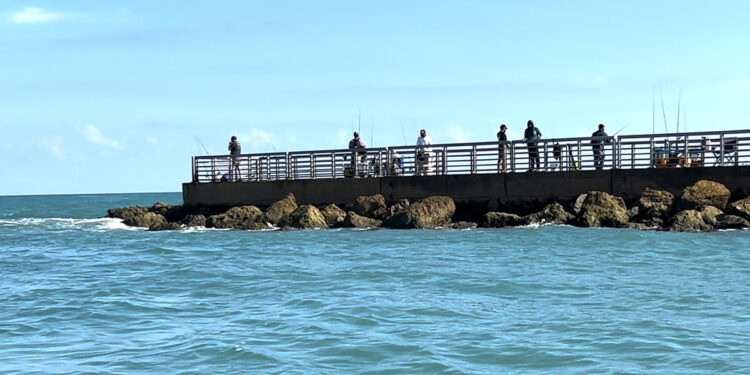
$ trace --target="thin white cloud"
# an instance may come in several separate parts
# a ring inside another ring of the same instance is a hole
[[[41,141],[42,147],[59,159],[64,159],[66,156],[64,148],[64,139],[60,136],[54,136],[50,137],[43,137]]]
[[[87,125],[78,131],[87,139],[87,140],[102,147],[118,150],[122,148],[121,144],[118,141],[106,138],[99,129],[92,125]]]
[[[18,24],[24,24],[47,23],[61,20],[67,17],[65,14],[48,11],[44,9],[35,7],[28,7],[19,12],[11,14],[10,18],[11,22]]]
[[[464,142],[469,142],[471,136],[471,132],[466,130],[459,126],[454,124],[449,124],[447,130],[447,135],[452,141],[461,143]],[[436,142],[439,143],[441,142]]]
[[[273,134],[257,128],[252,128],[249,133],[240,133],[236,134],[241,144],[245,146],[243,149],[243,153],[270,151],[276,147],[274,142],[275,138]]]

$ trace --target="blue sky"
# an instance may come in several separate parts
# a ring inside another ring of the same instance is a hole
[[[520,138],[526,121],[532,118],[546,138],[590,135],[601,121],[612,131],[628,123],[624,133],[651,133],[653,92],[663,93],[670,131],[674,129],[679,94],[687,117],[688,131],[748,128],[750,83],[749,2],[743,1],[582,1],[570,2],[548,1],[222,1],[187,3],[183,1],[12,1],[0,4],[0,90],[3,167],[0,171],[0,194],[34,194],[178,191],[190,177],[190,156],[200,153],[197,139],[212,153],[225,153],[229,136],[237,134],[246,153],[345,147],[360,111],[363,138],[376,146],[413,143],[420,128],[427,128],[436,143],[493,140],[499,123],[509,124],[510,139]],[[657,132],[665,127],[659,111]]]

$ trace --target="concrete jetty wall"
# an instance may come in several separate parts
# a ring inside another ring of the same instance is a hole
[[[298,201],[307,204],[351,204],[357,196],[381,193],[390,203],[405,197],[412,201],[435,195],[447,195],[452,197],[458,206],[471,204],[528,207],[545,202],[553,201],[564,202],[573,200],[581,193],[594,190],[602,191],[628,199],[637,199],[646,187],[670,191],[679,196],[683,188],[703,179],[722,183],[736,196],[750,196],[750,166],[726,167],[657,169],[632,169],[622,170],[547,172],[399,177],[241,182],[183,183],[183,198],[185,206],[230,206],[249,205],[266,206],[292,192]]]

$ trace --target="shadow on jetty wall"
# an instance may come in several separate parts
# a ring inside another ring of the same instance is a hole
[[[679,197],[683,188],[703,179],[723,183],[736,196],[750,195],[750,167],[735,167],[687,168],[677,169],[646,169],[569,172],[546,172],[408,177],[268,181],[250,182],[183,183],[183,197],[185,206],[233,206],[248,205],[267,206],[289,193],[294,193],[299,203],[319,205],[333,203],[343,205],[352,204],[357,196],[381,194],[391,203],[404,197],[412,201],[435,195],[452,196],[458,207],[487,206],[505,207],[531,210],[547,202],[556,201],[565,204],[575,200],[579,194],[594,190],[607,192],[614,195],[623,197],[626,201],[638,198],[646,187],[667,190]]]

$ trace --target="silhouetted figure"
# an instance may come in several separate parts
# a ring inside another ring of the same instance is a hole
[[[540,168],[540,160],[538,152],[538,147],[537,145],[538,141],[542,135],[538,128],[535,127],[532,120],[528,120],[526,129],[524,135],[524,141],[527,142],[527,147],[529,159],[529,171],[533,171]]]

